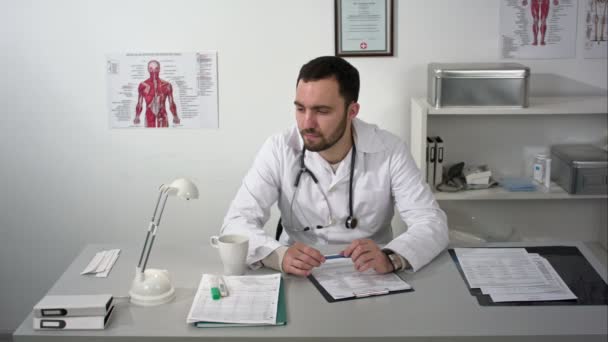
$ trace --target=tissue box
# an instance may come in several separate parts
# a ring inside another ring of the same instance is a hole
[[[449,106],[466,107],[475,106],[528,107],[529,80],[530,72],[529,68],[521,64],[515,63],[429,63],[428,68],[428,78],[427,101],[436,108]]]

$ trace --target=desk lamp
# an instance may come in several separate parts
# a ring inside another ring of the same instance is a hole
[[[136,269],[136,273],[129,293],[131,302],[138,305],[147,306],[151,306],[163,304],[172,300],[175,296],[175,291],[170,281],[169,275],[167,270],[153,269],[146,269],[147,264],[168,196],[176,196],[187,200],[198,198],[198,190],[195,184],[188,179],[178,178],[169,185],[164,184],[160,186],[159,193],[153,215],[150,222],[145,240]]]

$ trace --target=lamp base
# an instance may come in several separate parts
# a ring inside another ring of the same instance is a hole
[[[151,269],[147,269],[142,273],[137,267],[136,274],[129,292],[130,298],[130,302],[137,305],[146,306],[154,306],[164,304],[172,301],[175,297],[175,290],[171,284],[168,271],[167,270]]]

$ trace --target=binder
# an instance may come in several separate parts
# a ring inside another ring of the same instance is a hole
[[[434,174],[435,162],[436,154],[435,141],[434,137],[428,137],[427,135],[426,142],[427,140],[426,149],[426,180],[429,185],[434,186]]]
[[[267,324],[243,323],[234,323],[212,322],[200,321],[202,322],[196,322],[194,325],[199,328],[207,328],[230,327],[241,327],[264,326],[270,326],[274,325],[278,326],[282,326],[287,324],[286,300],[285,299],[283,280],[281,278],[281,282],[279,290],[279,296],[278,300],[277,309],[276,323],[271,325]]]
[[[434,174],[434,180],[433,185],[436,186],[442,183],[443,177],[443,171],[444,149],[444,143],[441,137],[437,136],[435,138],[435,145],[436,153],[435,151]]]
[[[357,277],[366,277],[366,273],[360,273],[354,269],[351,259],[338,254],[325,256],[327,261],[332,260],[331,265],[325,264],[324,266],[330,268],[320,271],[317,275],[314,271],[308,278],[319,291],[326,300],[330,303],[349,300],[407,292],[413,291],[413,288],[395,273],[378,275],[384,279],[373,279],[377,277],[370,279],[360,279]],[[332,278],[322,280],[327,284],[334,282],[340,282],[343,284],[342,289],[339,293],[335,293],[337,298],[331,294],[315,276]],[[346,279],[357,279],[351,283],[359,284],[364,283],[369,285],[363,288],[356,286],[357,293],[349,292],[354,289],[349,285],[350,280]],[[345,268],[349,268],[348,272],[344,273]]]
[[[398,290],[391,290],[387,289],[380,291],[370,291],[358,293],[353,293],[352,297],[340,298],[334,298],[318,281],[315,277],[311,274],[308,278],[319,291],[326,300],[327,302],[331,303],[358,299],[377,296],[389,295],[394,294],[415,291],[412,287],[406,289]]]
[[[48,295],[42,298],[33,308],[33,315],[40,318],[51,317],[63,317],[86,316],[97,316],[104,317],[109,311],[113,302],[113,296],[109,294],[101,294],[99,295]]]
[[[576,300],[546,301],[506,302],[493,302],[489,295],[482,294],[480,289],[476,288],[469,288],[470,294],[476,297],[479,304],[483,306],[512,306],[535,305],[545,306],[548,305],[608,305],[608,286],[586,259],[577,247],[571,246],[538,246],[536,247],[526,247],[527,253],[536,253],[546,258],[574,294],[578,297]],[[449,249],[449,253],[464,281],[468,284],[455,252],[453,249]]]
[[[38,317],[33,317],[33,329],[38,330],[101,330],[105,328],[114,310],[114,306],[113,304],[105,315],[97,316],[58,317],[46,317],[42,318]]]

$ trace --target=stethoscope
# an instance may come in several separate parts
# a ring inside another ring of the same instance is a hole
[[[319,225],[313,226],[317,229],[325,228],[333,224],[333,217],[328,199],[321,189],[317,178],[311,170],[307,168],[304,161],[306,148],[304,146],[300,157],[300,168],[296,177],[294,184],[295,189],[291,203],[291,210],[290,221],[292,221],[293,213],[293,207],[300,182],[303,174],[309,174],[311,178],[317,186],[325,198],[326,203],[328,204],[329,214],[330,215],[328,224],[324,225]],[[357,227],[358,222],[357,218],[353,216],[353,179],[356,155],[356,146],[354,142],[354,137],[351,137],[352,141],[351,163],[350,168],[349,193],[349,215],[345,222],[345,227],[349,229],[353,229]],[[300,231],[309,231],[313,225],[309,225],[305,227]],[[293,231],[293,221],[291,225]]]

